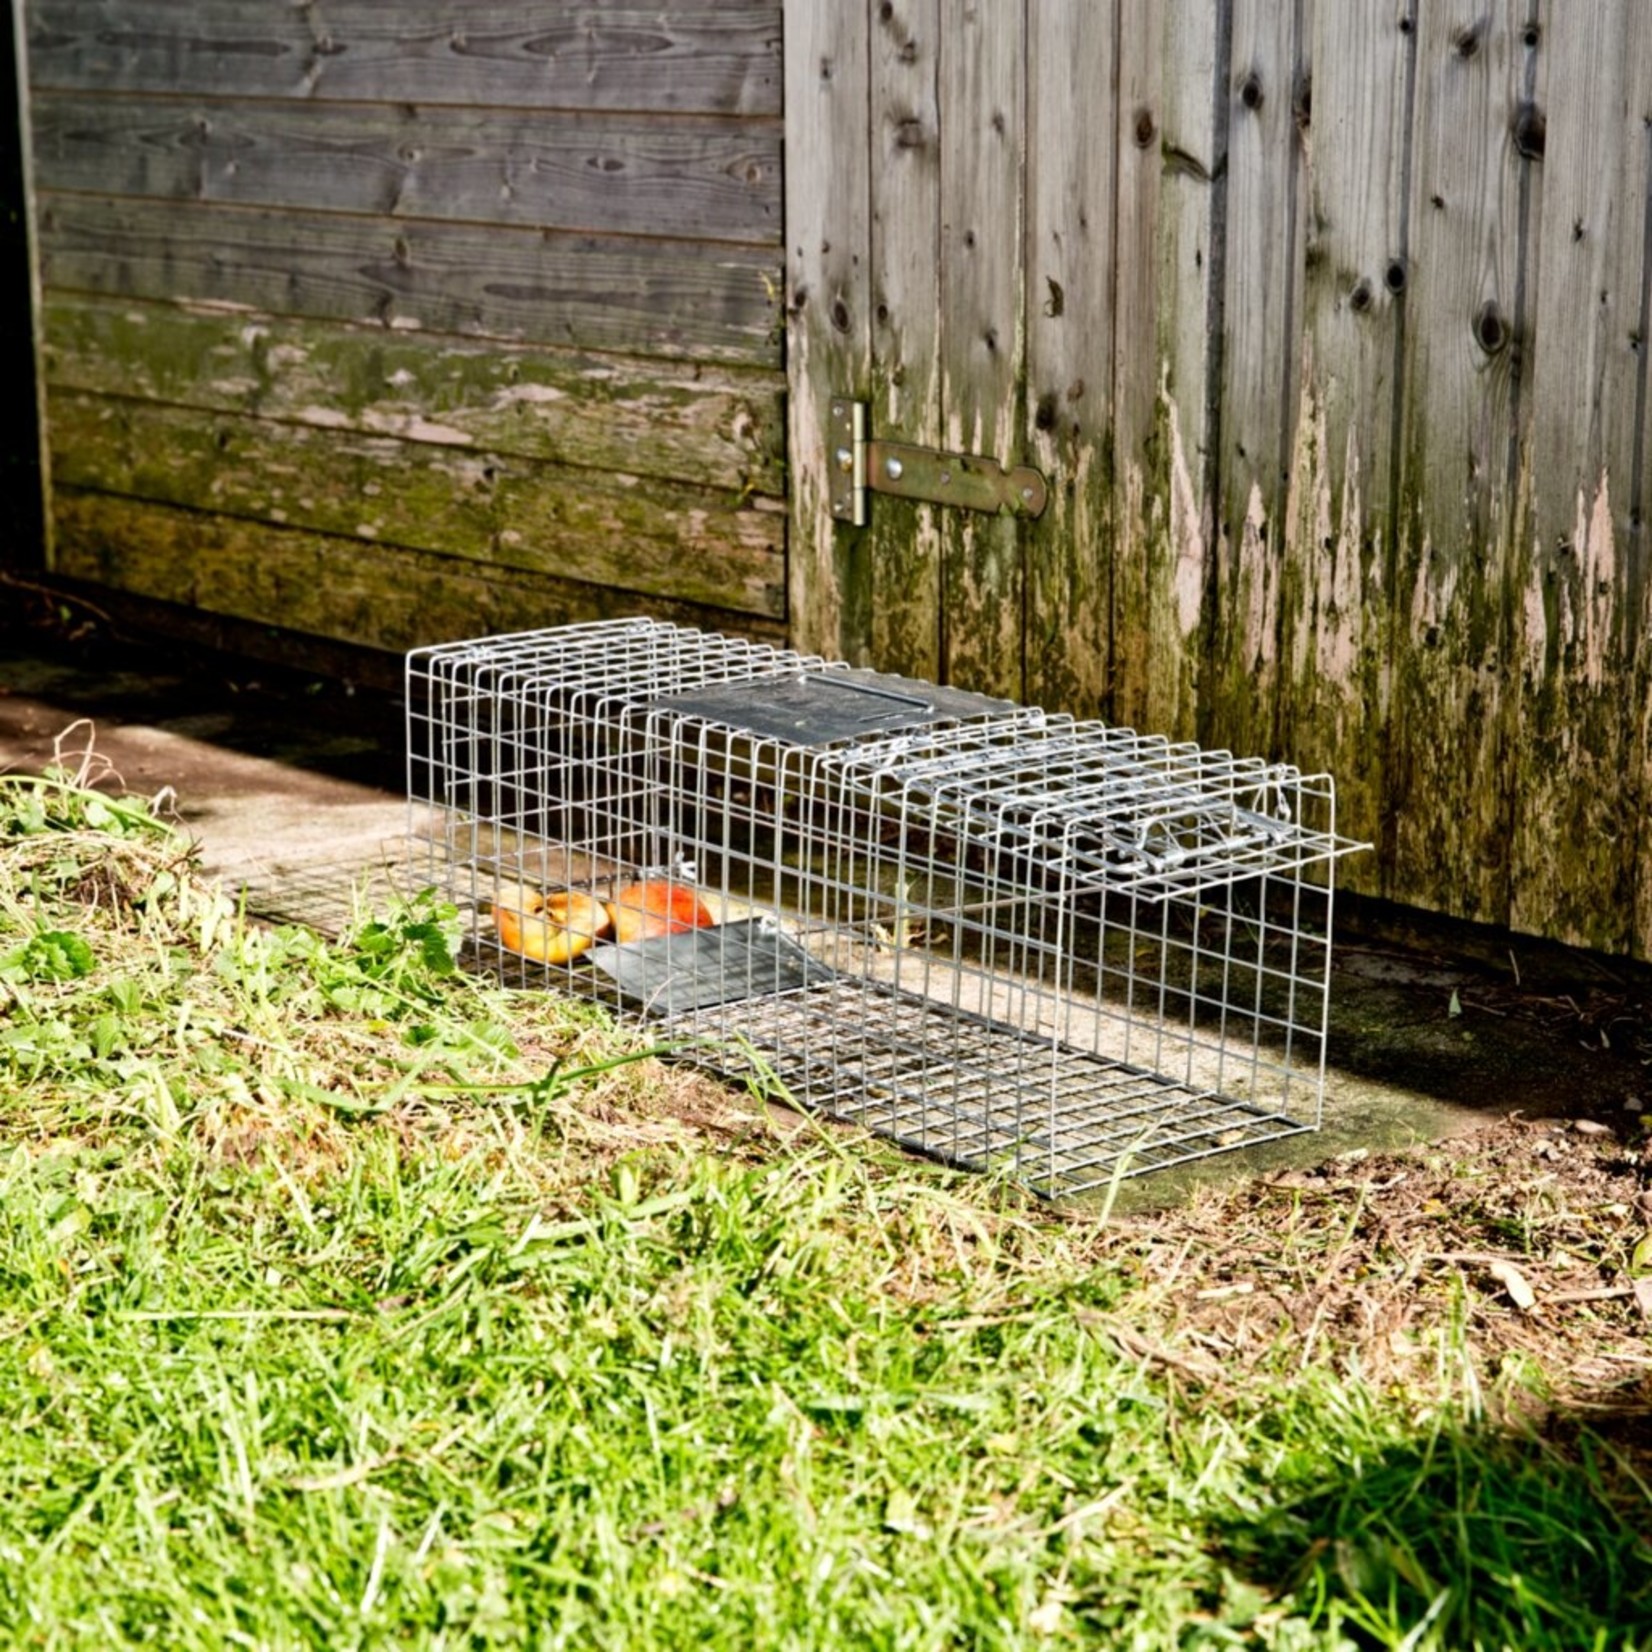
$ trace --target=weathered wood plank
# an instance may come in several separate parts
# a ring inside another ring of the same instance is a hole
[[[1107,3],[1028,8],[1028,107],[1026,281],[1028,453],[1054,485],[1045,515],[1025,530],[1027,595],[1027,695],[1032,702],[1084,716],[1097,716],[1106,704],[1110,688],[1113,506],[1112,432],[1117,234],[1114,205],[1118,126],[1110,114],[1117,96],[1120,6]]]
[[[1539,97],[1535,25],[1526,45],[1530,0],[1501,0],[1470,21],[1438,8],[1419,10],[1407,254],[1385,270],[1385,284],[1403,290],[1407,319],[1402,377],[1401,494],[1393,583],[1393,667],[1384,799],[1392,821],[1387,877],[1410,900],[1485,922],[1507,921],[1510,808],[1505,744],[1510,706],[1506,676],[1509,557],[1516,529],[1519,450],[1527,406],[1522,384],[1537,168],[1510,139],[1511,115]]]
[[[40,263],[47,288],[166,300],[204,300],[277,313],[634,353],[764,366],[780,363],[774,303],[777,261],[762,249],[420,222],[74,195],[42,195],[39,207]]]
[[[1165,444],[1160,433],[1160,358],[1157,344],[1160,276],[1157,230],[1163,174],[1160,153],[1163,119],[1162,18],[1153,0],[1119,0],[1118,99],[1115,114],[1117,268],[1115,288],[1114,423],[1114,469],[1110,689],[1106,711],[1116,720],[1139,728],[1152,727],[1154,709],[1150,704],[1151,656],[1147,541],[1162,501],[1152,477]]]
[[[1150,216],[1131,220],[1133,245],[1121,262],[1120,319],[1134,309],[1145,325],[1125,332],[1127,354],[1151,358],[1121,363],[1119,543],[1114,583],[1120,717],[1149,730],[1187,737],[1195,733],[1206,618],[1215,566],[1211,452],[1215,404],[1206,392],[1220,353],[1220,327],[1211,303],[1219,288],[1223,231],[1219,213],[1225,136],[1215,123],[1215,83],[1227,51],[1222,29],[1226,9],[1193,0],[1126,13],[1124,41],[1125,74],[1140,85],[1120,189],[1121,224],[1129,199],[1137,213],[1148,201]],[[1160,170],[1154,181],[1142,175],[1149,164]]]
[[[1243,753],[1274,751],[1279,669],[1280,581],[1292,444],[1301,366],[1300,330],[1305,229],[1304,153],[1298,121],[1299,93],[1307,83],[1309,42],[1303,6],[1268,0],[1234,0],[1228,92],[1225,294],[1220,415],[1219,561],[1209,659],[1202,689],[1201,731],[1211,742]]]
[[[736,508],[716,492],[626,476],[567,470],[504,456],[229,415],[209,415],[145,403],[64,392],[47,402],[52,469],[55,483],[347,537],[386,547],[379,554],[390,567],[405,549],[418,549],[775,618],[783,616],[783,514],[776,508]]]
[[[1160,192],[1158,349],[1161,364],[1160,423],[1164,446],[1156,479],[1163,510],[1160,525],[1145,538],[1149,635],[1147,727],[1187,738],[1200,733],[1204,675],[1219,555],[1216,474],[1224,332],[1227,144],[1225,91],[1231,10],[1204,0],[1167,0],[1159,24],[1165,31],[1161,152],[1164,174]]]
[[[1533,337],[1529,529],[1518,544],[1514,669],[1521,689],[1520,715],[1511,739],[1513,924],[1585,944],[1652,957],[1652,845],[1645,820],[1652,801],[1646,722],[1652,697],[1647,658],[1652,623],[1646,579],[1648,296],[1652,281],[1646,239],[1652,220],[1652,13],[1636,0],[1606,0],[1550,20],[1540,46],[1548,61],[1542,217]]]
[[[783,494],[783,381],[777,371],[675,365],[641,358],[562,351],[252,314],[53,293],[44,306],[44,367],[52,386],[436,443],[773,496]]]
[[[865,5],[823,6],[808,0],[785,0],[786,305],[789,322],[788,412],[791,495],[789,562],[792,631],[797,647],[863,663],[871,652],[870,574],[866,532],[835,523],[830,504],[833,444],[827,431],[833,396],[866,397],[870,388],[870,164],[867,132],[869,24]]]
[[[441,7],[387,4],[380,0],[328,0],[325,5],[250,6],[235,0],[30,0],[26,13],[30,74],[37,87],[205,95],[231,88],[243,96],[321,100],[380,100],[586,110],[617,109],[778,115],[781,87],[778,0],[656,0],[650,5],[548,6],[510,0]]]
[[[979,5],[953,11],[941,41],[938,94],[942,143],[940,375],[945,445],[949,451],[984,454],[1008,464],[1020,461],[1024,431],[1023,220],[1022,164],[1025,142],[1024,20],[1022,8]],[[940,517],[944,680],[974,690],[1020,697],[1024,694],[1023,619],[1024,590],[1019,527],[1015,519],[955,510]]]
[[[941,169],[944,137],[936,88],[942,32],[940,0],[894,0],[876,10],[871,32],[870,131],[873,148],[871,234],[872,423],[877,436],[937,448],[943,441],[940,371]],[[871,509],[866,551],[871,583],[871,651],[880,668],[934,681],[942,676],[940,506],[878,496]]]
[[[152,598],[262,623],[278,623],[323,637],[395,651],[468,636],[642,613],[691,625],[778,641],[783,629],[778,622],[526,571],[488,566],[412,550],[391,558],[371,544],[65,488],[54,493],[58,572]]]
[[[1385,835],[1384,766],[1392,605],[1388,573],[1397,506],[1394,460],[1403,300],[1384,279],[1390,264],[1404,265],[1406,188],[1414,18],[1408,2],[1403,8],[1316,6],[1313,17],[1311,119],[1307,143],[1309,221],[1303,315],[1303,387],[1295,437],[1280,591],[1282,621],[1279,744],[1306,769],[1329,768],[1337,777],[1342,828],[1376,840]],[[1346,881],[1363,891],[1377,888],[1384,857],[1362,856],[1347,862]]]
[[[32,98],[30,138],[39,188],[560,229],[775,244],[780,242],[780,134],[777,122],[664,120],[651,115],[457,109],[411,105],[347,107],[40,92]]]

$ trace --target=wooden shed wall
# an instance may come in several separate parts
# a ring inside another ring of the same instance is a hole
[[[783,381],[777,290],[781,228],[781,43],[778,0],[547,7],[506,0],[249,5],[243,0],[26,0],[27,90],[39,263],[54,568],[147,596],[384,648],[646,608],[695,622],[778,636],[784,626]]]
[[[1348,870],[1359,888],[1621,952],[1652,956],[1652,575],[1647,531],[1652,290],[1652,8],[1642,0],[959,0],[594,0],[576,7],[424,0],[24,0],[56,567],[146,595],[382,647],[643,608],[1176,734],[1327,767],[1340,779],[1344,826],[1378,846]],[[1052,480],[1052,509],[1033,526],[880,499],[864,533],[835,526],[825,505],[824,403],[843,392],[870,400],[878,435],[1037,463]]]
[[[1347,864],[1356,887],[1473,918],[1652,957],[1652,572],[1649,568],[1649,313],[1652,296],[1652,7],[1643,0],[1035,0],[787,0],[788,303],[792,322],[793,627],[805,644],[1233,749],[1270,752],[1337,775],[1344,827],[1377,847]],[[832,523],[825,406],[844,394],[869,402],[874,435],[1039,465],[1051,480],[1051,507],[1037,523],[1012,523],[875,496],[864,531]]]

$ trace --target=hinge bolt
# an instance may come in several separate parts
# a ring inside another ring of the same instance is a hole
[[[904,468],[899,458],[892,457],[887,459],[885,469],[889,478],[893,480],[898,479],[902,476]]]
[[[841,447],[836,450],[835,456],[838,467],[843,473],[848,474],[852,472],[853,464],[853,453],[848,447]]]

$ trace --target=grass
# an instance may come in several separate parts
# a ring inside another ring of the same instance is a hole
[[[136,803],[111,801],[65,776],[0,779],[0,1525],[0,1640],[34,1647],[633,1647],[1652,1648],[1652,1498],[1633,1454],[1586,1429],[1521,1426],[1477,1368],[1466,1307],[1415,1332],[1429,1354],[1408,1383],[1369,1380],[1332,1336],[1306,1350],[1284,1323],[1238,1374],[1170,1324],[1152,1266],[1165,1234],[1029,1206],[1010,1186],[955,1176],[823,1129],[782,1132],[759,1105],[650,1062],[590,1009],[487,987],[454,971],[450,915],[428,900],[364,918],[343,942],[252,923],[194,875],[186,846]],[[1505,1381],[1528,1401],[1543,1373]]]

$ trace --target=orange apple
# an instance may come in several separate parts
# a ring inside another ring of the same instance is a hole
[[[623,943],[714,925],[713,916],[690,886],[661,879],[634,883],[618,890],[607,906],[616,940]]]
[[[585,952],[610,926],[605,905],[590,895],[575,891],[558,891],[545,896],[526,890],[519,896],[520,910],[494,902],[490,913],[504,947],[534,960],[555,964],[566,963]]]

